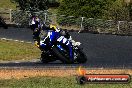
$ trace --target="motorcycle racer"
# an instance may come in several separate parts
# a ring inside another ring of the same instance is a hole
[[[33,32],[33,39],[34,41],[36,46],[39,47],[39,43],[40,39],[39,36],[41,28],[40,19],[38,17],[34,16],[33,15],[31,22],[30,27]]]
[[[53,30],[60,33],[61,35],[62,36],[63,36],[72,42],[72,45],[77,46],[78,46],[82,43],[78,42],[75,42],[69,34],[67,30],[65,29],[66,30],[62,29],[61,29],[56,26],[52,24],[48,25],[48,26],[44,24],[41,24],[40,20],[37,16],[33,16],[31,22],[31,26],[30,24],[31,29],[33,32],[33,38],[35,43],[35,47],[36,45],[40,50],[44,51],[40,46],[40,42],[42,38],[45,38],[45,41],[47,37],[48,39],[48,30]]]

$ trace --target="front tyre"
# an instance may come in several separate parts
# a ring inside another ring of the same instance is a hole
[[[76,63],[86,63],[87,62],[87,58],[83,51],[81,49],[77,49],[76,51],[77,57],[76,61],[78,62]]]
[[[55,46],[52,48],[52,50],[54,54],[62,63],[69,64],[74,63],[71,59],[70,61],[70,56],[68,55],[64,55],[66,54],[61,51]]]

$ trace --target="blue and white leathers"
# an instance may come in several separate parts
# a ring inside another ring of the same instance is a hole
[[[74,60],[73,56],[74,58],[73,54],[73,50],[71,41],[66,38],[63,36],[61,36],[59,32],[55,31],[51,30],[53,31],[49,30],[47,36],[41,39],[40,42],[40,47],[45,48],[48,46],[49,47],[53,47],[56,42],[59,42],[57,44],[57,48],[63,52],[65,50],[62,45],[62,44],[68,47],[69,51],[68,49],[70,57],[69,59]],[[47,40],[45,39],[49,39],[49,40],[48,44],[44,42]]]

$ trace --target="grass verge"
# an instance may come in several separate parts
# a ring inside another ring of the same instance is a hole
[[[17,42],[4,40],[0,40],[0,61],[4,61],[19,60],[26,60],[35,59],[39,57],[40,57],[41,51],[36,47],[32,44],[24,43]]]
[[[69,77],[39,77],[27,78],[18,80],[16,79],[4,80],[0,80],[0,87],[3,88],[132,88],[132,82],[127,84],[89,84],[81,85],[77,84],[75,77],[76,78],[75,76],[71,76]]]
[[[16,4],[13,3],[9,0],[0,0],[0,8],[9,9],[16,9]]]

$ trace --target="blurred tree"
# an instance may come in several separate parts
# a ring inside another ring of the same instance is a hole
[[[105,12],[104,17],[104,18],[114,20],[121,20],[119,21],[126,20],[130,20],[129,11],[129,9],[126,3],[124,3],[124,0],[116,0],[116,1],[112,3],[109,7],[109,9]]]
[[[60,0],[60,5],[58,10],[58,14],[62,14],[69,15],[78,16],[76,17],[80,16],[84,16],[90,18],[88,17],[93,18],[101,18],[104,13],[104,11],[108,9],[107,5],[108,6],[109,5],[114,1],[116,0]]]
[[[128,6],[129,13],[130,19],[131,21],[132,19],[132,1]]]
[[[82,16],[90,18],[101,18],[105,19],[118,20],[130,20],[130,15],[132,20],[132,4],[128,4],[130,5],[128,7],[127,4],[123,1],[125,0],[58,0],[60,1],[60,5],[58,9],[58,14],[65,15],[69,16],[70,15],[77,17]]]
[[[59,6],[59,3],[55,0],[11,0],[13,3],[17,3],[20,10],[31,10],[35,11],[42,10],[46,10],[50,7],[55,7]]]

